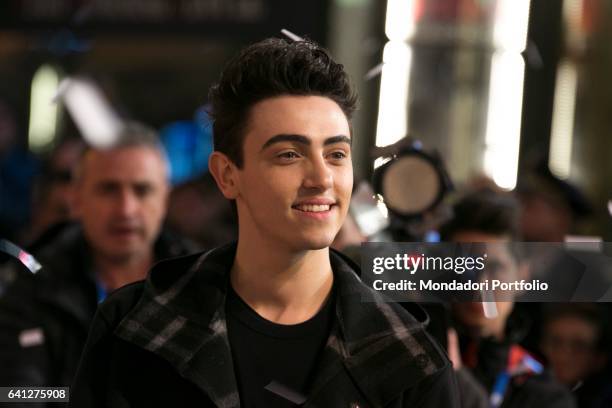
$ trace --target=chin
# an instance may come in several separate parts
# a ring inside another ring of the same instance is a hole
[[[315,243],[311,245],[308,249],[311,250],[319,250],[323,249],[328,248],[331,246],[331,242],[327,243]]]
[[[116,248],[108,251],[108,254],[112,257],[118,259],[128,259],[143,253],[142,247],[138,246],[133,247],[131,246],[126,246],[128,247]]]
[[[320,240],[314,241],[310,240],[310,241],[303,242],[299,244],[299,249],[304,250],[319,250],[327,248],[331,245],[331,242],[325,241],[318,241]]]
[[[317,237],[309,236],[311,237],[306,237],[298,243],[296,243],[299,248],[303,250],[319,250],[324,249],[330,247],[333,241],[333,237],[325,236]]]

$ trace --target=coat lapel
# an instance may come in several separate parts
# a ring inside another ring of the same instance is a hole
[[[382,407],[425,378],[438,372],[448,364],[444,354],[424,330],[424,323],[417,320],[396,303],[385,301],[379,294],[365,286],[354,272],[338,254],[332,253],[331,257],[335,281],[338,289],[336,303],[336,322],[324,351],[306,406],[330,406],[341,403],[345,406],[369,406]],[[348,394],[344,396],[346,400],[339,401],[339,395],[334,395],[333,388],[350,387],[353,383],[354,395]]]
[[[143,296],[139,302],[122,321],[114,332],[123,339],[158,355],[167,361],[185,378],[200,387],[217,407],[224,408],[240,407],[231,353],[228,340],[224,309],[228,274],[235,252],[235,246],[228,246],[202,255],[185,257],[172,261],[170,270],[164,261],[154,267],[146,283]]]

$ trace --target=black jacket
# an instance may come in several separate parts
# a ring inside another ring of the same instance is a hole
[[[102,304],[95,319],[72,391],[71,406],[76,408],[101,407],[126,408],[161,406],[202,407],[239,407],[240,403],[226,329],[225,312],[225,296],[229,281],[229,273],[235,254],[235,246],[228,246],[203,254],[162,262],[155,267],[145,283],[133,284],[118,291]],[[336,288],[335,322],[318,364],[315,378],[303,407],[458,407],[455,381],[449,361],[444,353],[425,331],[422,324],[396,304],[383,302],[378,294],[366,287],[340,255],[333,252],[330,256]]]
[[[35,245],[31,250],[43,267],[36,275],[21,275],[0,299],[0,386],[66,386],[72,383],[91,323],[98,305],[98,297],[90,253],[80,226],[72,224],[62,228],[46,238],[45,242]],[[194,252],[191,245],[162,232],[155,245],[155,255],[158,260]]]

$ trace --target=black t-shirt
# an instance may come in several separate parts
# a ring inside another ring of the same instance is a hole
[[[261,317],[230,288],[226,304],[228,334],[239,393],[242,407],[249,408],[275,408],[294,407],[302,403],[308,391],[318,356],[324,347],[329,335],[334,314],[334,299],[333,292],[319,312],[306,322],[294,325],[282,325],[271,322]]]

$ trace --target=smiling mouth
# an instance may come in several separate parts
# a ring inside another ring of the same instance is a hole
[[[294,209],[305,212],[312,213],[317,213],[326,212],[330,210],[334,205],[322,205],[302,204],[304,205],[299,205],[293,206]]]

